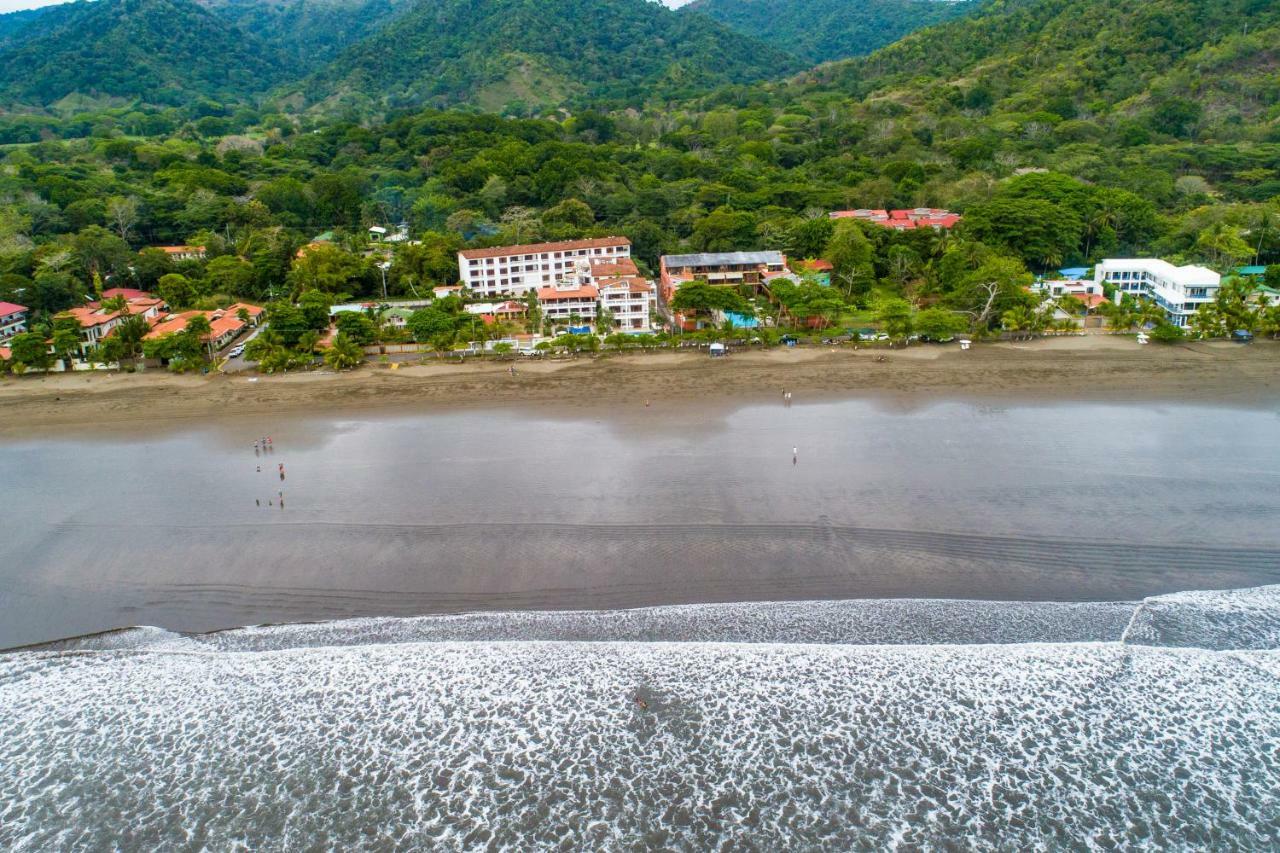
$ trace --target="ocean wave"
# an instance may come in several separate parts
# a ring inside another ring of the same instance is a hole
[[[1273,585],[1239,590],[1191,591],[1147,598],[1137,608],[1123,636],[1125,643],[1215,649],[1280,649],[1280,586]]]
[[[596,611],[532,611],[492,612],[401,618],[361,618],[318,623],[248,627],[205,634],[184,635],[153,628],[136,628],[49,643],[35,648],[62,651],[88,651],[117,649],[263,651],[310,647],[446,641],[561,641],[787,643],[838,644],[965,644],[1114,641],[1120,638],[1133,613],[1133,603],[1071,603],[888,599],[683,605]]]
[[[1117,642],[1135,645],[1251,650],[1280,649],[1280,585],[1237,590],[1184,592],[1147,598],[1140,602],[1007,602],[907,599],[854,600],[682,605],[599,611],[503,611],[401,618],[363,618],[314,623],[247,627],[204,634],[180,634],[153,627],[128,628],[27,647],[26,651],[189,650],[248,652],[314,647],[448,641],[700,642],[865,645],[959,645],[1045,643]]]
[[[1280,653],[1157,648],[1107,643],[899,646],[471,641],[413,642],[236,653],[123,649],[81,653],[30,652],[0,657],[0,843],[6,849],[473,849],[481,847],[532,849],[882,848],[888,846],[1266,848],[1280,839]]]

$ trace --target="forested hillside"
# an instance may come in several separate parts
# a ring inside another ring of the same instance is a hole
[[[13,44],[0,52],[0,105],[45,106],[69,100],[65,106],[138,100],[153,104],[179,104],[196,98],[237,99],[268,88],[280,79],[283,69],[273,49],[190,0],[101,0],[72,4],[41,15],[21,29]]]
[[[288,65],[288,78],[295,79],[320,67],[346,48],[375,32],[413,5],[413,0],[197,0],[207,8],[270,46]]]
[[[920,113],[1007,116],[1011,122],[1033,115],[1069,140],[1091,141],[1100,132],[1141,125],[1152,131],[1180,138],[1233,139],[1270,134],[1280,87],[1280,77],[1275,73],[1280,53],[1280,4],[1263,0],[991,0],[978,15],[915,33],[867,58],[821,67],[808,76],[808,84],[783,96],[837,92],[855,99],[890,103]]]
[[[913,31],[970,13],[978,4],[978,0],[830,0],[695,0],[680,11],[708,16],[738,31],[758,38],[813,63],[864,55],[891,43]]]
[[[46,6],[35,9],[21,10],[0,15],[0,50],[22,41],[30,30],[28,29],[31,24],[62,8],[57,6]]]
[[[678,14],[648,0],[440,0],[419,4],[344,54],[301,87],[307,102],[345,111],[470,103],[483,109],[517,111],[572,102],[600,107],[688,96],[716,85],[782,75],[801,66],[794,58],[702,17]]]
[[[1280,94],[1273,69],[1277,14],[1271,5],[1232,0],[1003,0],[973,18],[922,31],[866,59],[834,64],[787,82],[729,86],[691,100],[638,110],[586,110],[539,120],[449,111],[405,111],[385,123],[328,120],[315,113],[226,107],[222,112],[126,107],[36,126],[0,122],[10,139],[0,180],[0,297],[49,312],[82,298],[98,279],[152,287],[166,274],[181,275],[181,305],[233,297],[258,299],[318,290],[331,297],[380,293],[380,273],[360,251],[366,226],[406,223],[419,244],[399,247],[387,276],[392,294],[454,279],[459,246],[625,233],[651,271],[661,253],[777,248],[794,257],[824,256],[834,263],[836,289],[807,304],[870,306],[903,299],[997,322],[1003,312],[1025,309],[1028,274],[1118,255],[1147,254],[1229,270],[1239,263],[1280,264]],[[832,208],[948,206],[965,216],[954,232],[896,231],[827,219]],[[140,247],[179,241],[207,246],[208,261],[175,264]],[[296,258],[297,247],[332,229],[334,246]],[[994,281],[1003,301],[983,315],[984,288]]]

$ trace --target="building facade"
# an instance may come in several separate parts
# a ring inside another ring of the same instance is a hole
[[[661,261],[661,283],[663,300],[669,301],[681,285],[694,281],[701,281],[711,285],[736,287],[747,286],[757,290],[774,278],[790,276],[785,255],[777,251],[755,252],[707,253],[662,256]]]
[[[14,303],[6,302],[0,302],[0,341],[7,341],[16,335],[27,331],[28,308]]]
[[[539,302],[544,318],[554,322],[564,322],[576,317],[584,323],[594,322],[597,315],[598,289],[595,285],[586,283],[574,278],[559,280],[555,285],[539,288],[537,292]]]
[[[639,332],[651,329],[652,307],[656,289],[652,283],[637,276],[602,280],[598,287],[599,302],[602,309],[609,311],[612,315],[614,328],[623,331]]]
[[[1094,281],[1100,286],[1105,282],[1111,284],[1119,294],[1151,299],[1164,310],[1170,323],[1185,328],[1202,305],[1213,302],[1220,287],[1221,277],[1216,272],[1201,266],[1176,266],[1160,259],[1106,259],[1095,267]]]
[[[458,253],[461,286],[478,296],[491,297],[502,295],[522,296],[529,291],[552,287],[565,278],[580,276],[584,263],[588,271],[592,263],[613,262],[631,257],[631,243],[626,237],[606,237],[581,240],[464,250]]]

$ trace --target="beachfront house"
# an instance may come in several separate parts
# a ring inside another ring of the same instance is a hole
[[[1176,266],[1160,259],[1140,258],[1136,259],[1106,259],[1096,266],[1094,280],[1099,287],[1106,283],[1114,287],[1118,294],[1151,299],[1164,310],[1169,323],[1185,328],[1202,305],[1214,302],[1222,280],[1219,274],[1205,267],[1192,265]]]
[[[104,308],[102,302],[91,302],[84,306],[71,308],[58,316],[74,318],[80,324],[81,340],[80,351],[84,354],[96,347],[130,316],[141,316],[146,319],[149,325],[153,325],[165,314],[165,304],[162,300],[144,293],[143,296],[127,299],[124,310],[114,311]]]
[[[0,341],[6,341],[18,334],[25,332],[27,328],[28,307],[9,302],[0,301]]]
[[[204,339],[216,351],[228,345],[249,328],[258,324],[265,311],[261,307],[238,303],[227,308],[210,311],[189,311],[168,315],[159,320],[144,338],[153,340],[184,331],[192,318],[198,315],[203,315],[209,320],[210,332]],[[241,319],[239,311],[242,307],[249,316],[248,320]]]

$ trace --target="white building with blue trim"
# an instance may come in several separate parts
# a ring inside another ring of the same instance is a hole
[[[1150,299],[1164,309],[1170,323],[1185,328],[1202,305],[1213,302],[1221,285],[1221,275],[1207,268],[1195,265],[1177,266],[1160,259],[1143,258],[1139,259],[1106,259],[1095,267],[1094,281],[1100,285],[1105,281],[1116,288],[1118,302],[1120,294]]]

